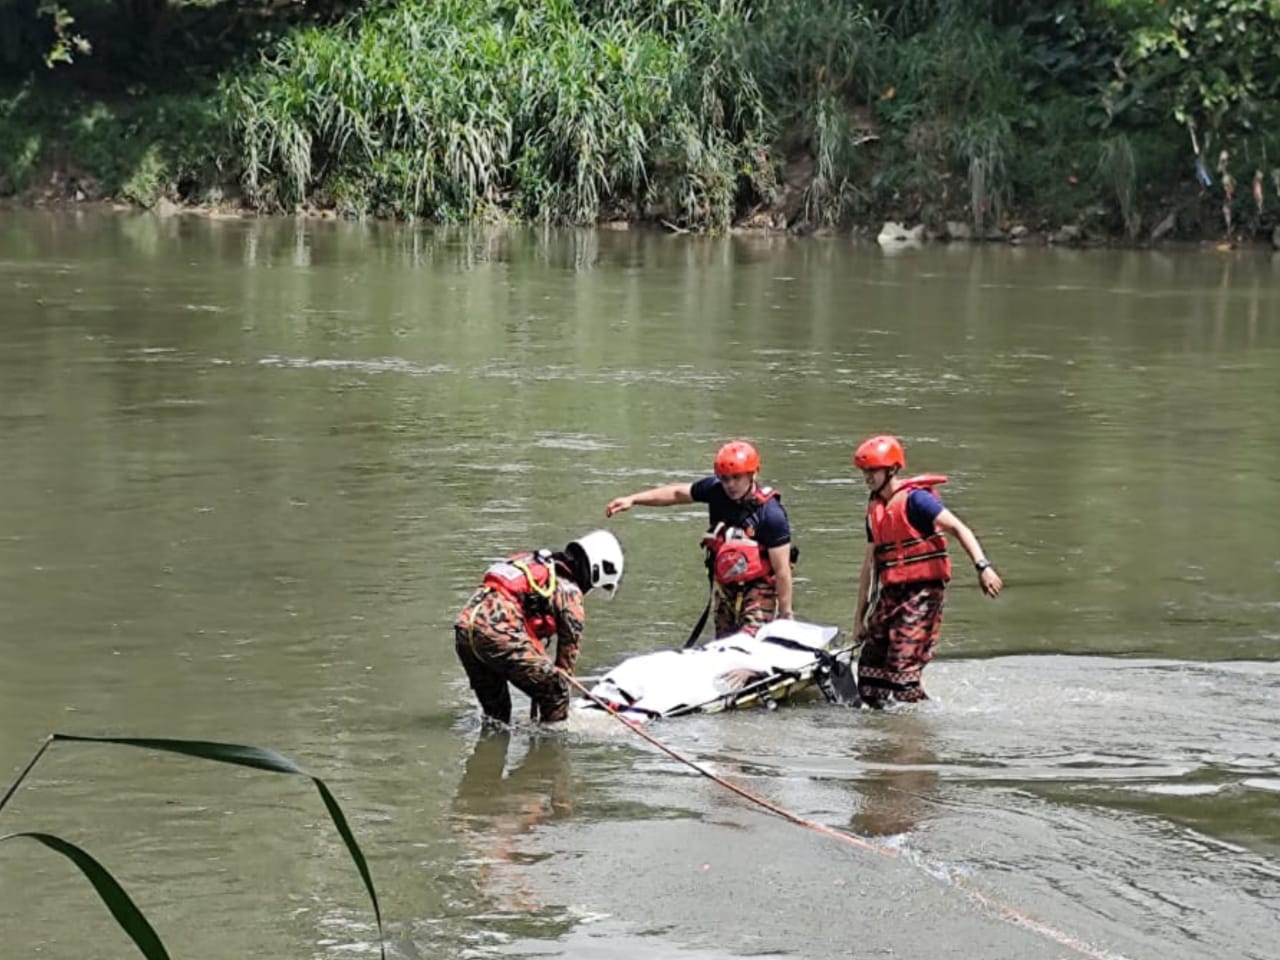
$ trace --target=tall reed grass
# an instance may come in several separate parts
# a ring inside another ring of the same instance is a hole
[[[584,17],[570,0],[406,0],[333,29],[310,29],[291,35],[255,72],[224,87],[245,159],[245,185],[257,204],[279,208],[299,205],[316,195],[332,194],[354,212],[464,220],[515,213],[529,219],[585,223],[616,212],[635,213],[655,206],[697,227],[728,222],[739,171],[751,161],[743,147],[762,112],[749,85],[723,82],[723,65],[698,47],[732,3],[592,4]]]
[[[1120,212],[1125,234],[1130,239],[1136,238],[1141,228],[1141,216],[1137,208],[1136,197],[1136,173],[1137,167],[1134,151],[1129,138],[1123,134],[1119,134],[1102,142],[1096,173],[1113,195]]]
[[[1132,16],[1061,2],[1033,9],[1005,0],[473,0],[392,0],[362,9],[343,23],[289,33],[263,61],[222,85],[223,111],[231,119],[247,194],[258,207],[286,211],[314,204],[346,212],[451,221],[503,218],[584,224],[607,218],[666,220],[690,229],[722,229],[745,211],[776,205],[795,222],[832,226],[875,217],[971,219],[980,232],[1011,215],[1064,219],[1100,204],[1118,204],[1128,232],[1142,220],[1141,206],[1178,187],[1176,155],[1186,143],[1151,85],[1116,100],[1121,40]]]

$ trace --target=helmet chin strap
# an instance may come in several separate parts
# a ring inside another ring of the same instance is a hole
[[[883,483],[873,491],[873,496],[879,497],[886,486],[888,486],[893,477],[897,475],[899,468],[895,466],[893,467],[887,468],[886,476]]]
[[[752,473],[752,479],[746,490],[742,496],[735,499],[733,503],[740,504],[744,502],[753,494],[757,487],[756,475]]]

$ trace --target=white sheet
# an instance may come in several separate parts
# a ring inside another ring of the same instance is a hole
[[[813,665],[816,659],[814,651],[823,649],[838,632],[837,628],[790,620],[780,620],[767,625],[755,636],[739,633],[709,643],[704,647],[685,650],[665,650],[630,658],[607,673],[591,690],[594,695],[612,704],[648,714],[665,715],[678,708],[708,704],[731,690],[724,678],[730,671],[745,670],[766,674],[804,669]]]

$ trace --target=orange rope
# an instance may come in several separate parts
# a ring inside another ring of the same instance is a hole
[[[799,816],[744,788],[732,783],[667,745],[651,734],[638,723],[620,713],[614,705],[598,697],[586,688],[574,677],[565,673],[569,682],[595,704],[620,721],[641,737],[665,753],[718,784],[784,819],[888,858],[896,858],[899,852],[894,849],[873,844],[820,823]]]
[[[623,715],[615,705],[595,695],[573,676],[557,668],[579,692],[642,738],[663,752],[709,779],[779,817],[855,847],[892,859],[899,858],[900,852],[896,849],[875,844],[818,822],[801,817],[754,793],[727,780],[659,740],[634,720]],[[1123,956],[1095,948],[1062,931],[1036,920],[1024,912],[995,900],[948,877],[947,882],[984,910],[1010,923],[1032,931],[1093,960],[1125,960]],[[947,876],[947,872],[939,870],[922,858],[914,857],[931,877]]]

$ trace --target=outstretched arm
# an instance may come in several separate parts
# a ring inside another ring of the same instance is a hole
[[[1001,591],[1003,584],[1002,578],[986,559],[980,543],[971,529],[948,509],[944,508],[936,517],[934,523],[937,528],[954,535],[959,541],[979,571],[979,583],[984,593],[991,597],[997,596]]]
[[[615,498],[608,503],[605,510],[606,517],[628,510],[635,506],[668,506],[693,502],[690,483],[676,483],[656,487],[633,494]]]

